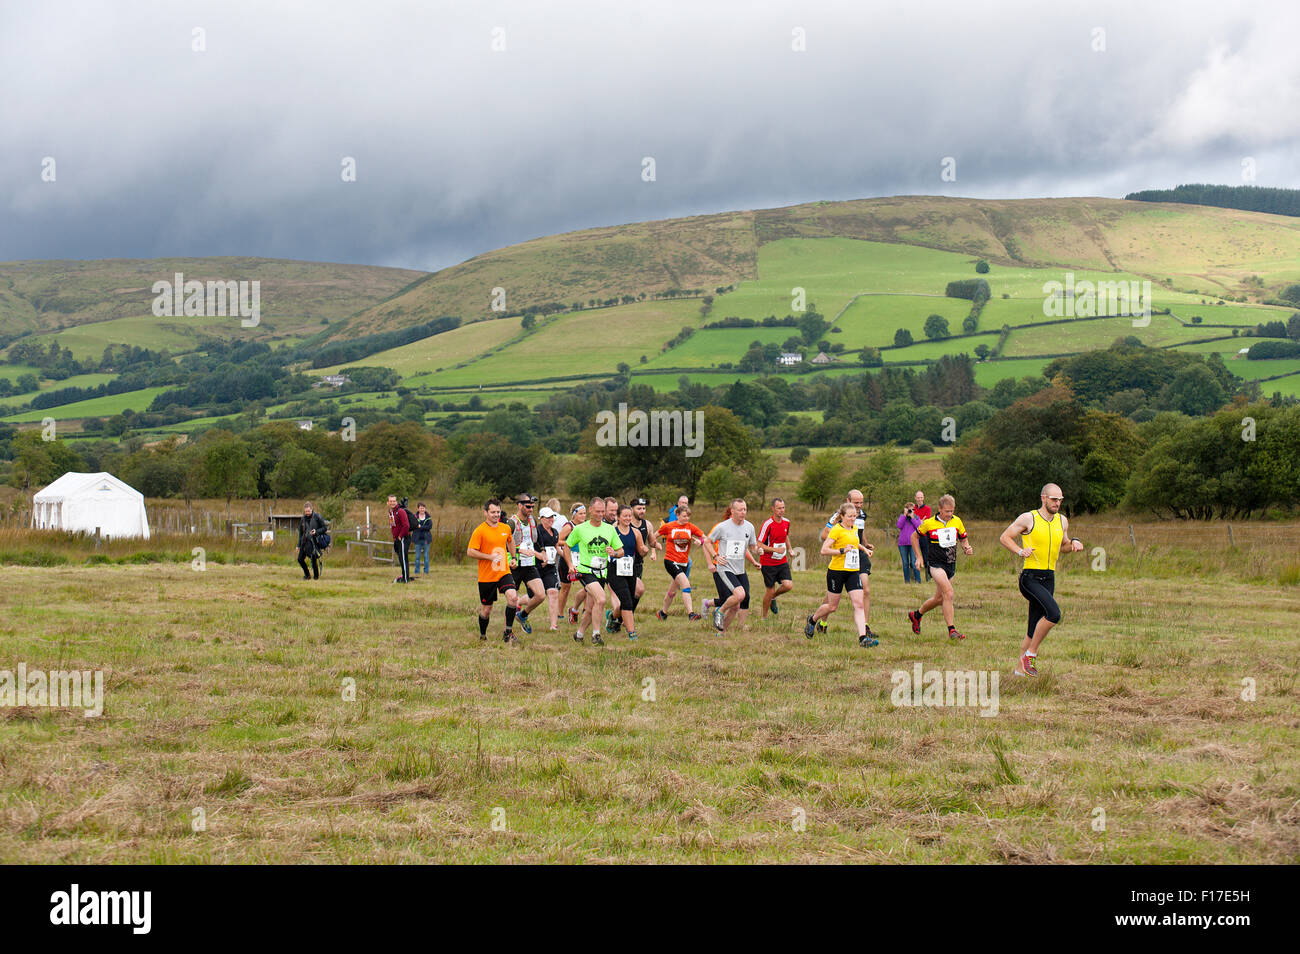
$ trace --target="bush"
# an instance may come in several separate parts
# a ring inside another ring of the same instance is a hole
[[[987,274],[990,270],[989,264],[986,260],[980,259],[976,264],[975,269],[978,274]]]
[[[456,484],[453,493],[453,498],[457,504],[464,506],[472,506],[481,509],[488,499],[494,496],[493,487],[489,484],[466,480]]]
[[[803,464],[808,460],[811,454],[810,449],[805,446],[798,446],[793,448],[790,454],[790,461],[796,464]]]
[[[910,452],[916,454],[932,453],[934,450],[934,446],[932,442],[924,438],[917,438],[910,446]]]

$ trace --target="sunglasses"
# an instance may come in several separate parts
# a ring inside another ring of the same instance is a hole
[[[1063,497],[1054,497],[1048,496],[1046,499],[1053,502],[1059,502],[1057,503],[1063,502]]]

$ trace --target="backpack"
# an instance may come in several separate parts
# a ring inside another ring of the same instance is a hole
[[[418,521],[416,514],[406,507],[403,507],[407,517],[408,523],[408,535],[413,536],[416,530]]]

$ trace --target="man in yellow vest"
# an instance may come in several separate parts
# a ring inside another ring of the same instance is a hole
[[[1019,577],[1019,590],[1029,603],[1027,634],[1023,642],[1019,661],[1014,673],[1021,676],[1037,675],[1035,662],[1040,644],[1053,626],[1060,622],[1061,612],[1054,598],[1055,567],[1061,551],[1079,552],[1085,548],[1079,540],[1068,537],[1068,519],[1059,512],[1063,501],[1063,493],[1058,485],[1050,483],[1041,488],[1041,508],[1020,515],[1001,535],[1000,544],[1025,561]]]

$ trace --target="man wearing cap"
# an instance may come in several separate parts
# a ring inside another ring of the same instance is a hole
[[[536,498],[526,492],[516,497],[517,511],[508,521],[518,557],[518,565],[513,571],[516,582],[526,588],[529,599],[521,604],[516,617],[525,633],[531,634],[532,628],[528,618],[529,613],[547,599],[539,567],[545,565],[545,553],[537,550],[537,524],[533,516]]]

